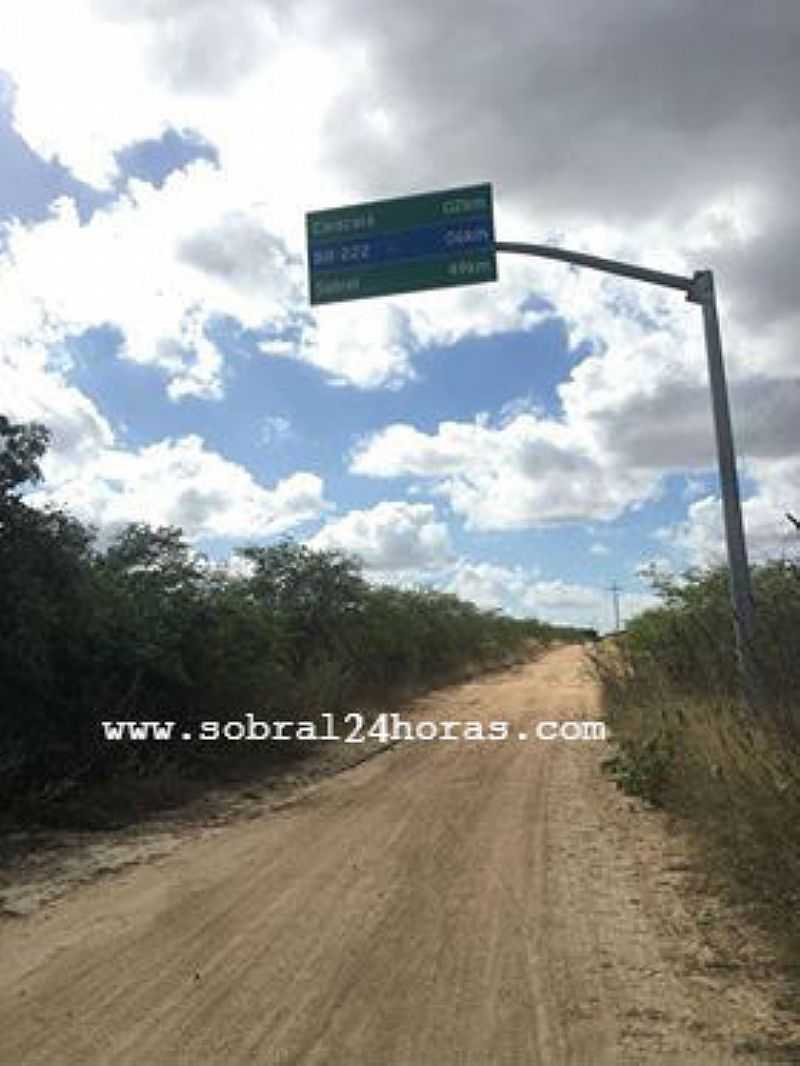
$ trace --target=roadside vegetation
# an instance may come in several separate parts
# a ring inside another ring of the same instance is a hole
[[[369,585],[357,560],[332,551],[317,552],[291,541],[239,549],[237,567],[215,567],[189,546],[180,529],[130,524],[101,550],[94,530],[59,509],[40,510],[26,504],[24,492],[41,479],[40,463],[50,439],[44,426],[12,424],[0,415],[0,810],[6,823],[86,824],[116,817],[135,796],[157,806],[182,794],[179,782],[194,779],[215,782],[246,763],[256,772],[301,759],[314,746],[306,743],[107,741],[99,725],[103,721],[174,721],[197,737],[202,720],[241,720],[247,711],[264,720],[319,720],[326,712],[337,716],[357,708],[380,710],[430,687],[518,661],[555,639],[575,640],[579,631],[560,631],[534,620],[515,620],[426,587],[407,590]]]
[[[707,872],[742,904],[751,908],[772,927],[800,975],[800,559],[782,559],[751,568],[757,611],[757,631],[753,648],[762,683],[758,705],[749,711],[740,699],[726,567],[689,571],[680,578],[651,577],[662,604],[633,619],[623,635],[593,651],[595,667],[604,687],[606,715],[615,753],[604,764],[620,787],[680,817],[695,833]]]

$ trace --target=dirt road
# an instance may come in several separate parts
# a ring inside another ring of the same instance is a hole
[[[189,839],[166,857],[84,886],[31,916],[0,925],[0,1064],[14,1064],[313,1064],[343,1066],[466,1064],[710,1063],[734,1061],[756,1061],[740,1051],[777,1034],[767,991],[715,967],[679,889],[688,862],[682,843],[667,834],[663,821],[619,794],[598,772],[604,743],[516,740],[407,742],[302,792],[291,803],[202,839]],[[567,646],[515,671],[437,693],[415,707],[416,718],[507,721],[531,734],[534,721],[597,718],[596,693],[577,648]]]

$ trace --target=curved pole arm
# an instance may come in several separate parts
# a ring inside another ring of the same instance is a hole
[[[546,245],[495,241],[494,251],[524,254],[558,260],[663,286],[681,290],[689,294],[693,286],[693,279],[640,267],[633,265]]]

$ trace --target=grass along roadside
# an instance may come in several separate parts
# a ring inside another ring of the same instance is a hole
[[[660,578],[657,584],[663,605],[632,621],[624,635],[591,651],[595,671],[601,682],[613,750],[604,767],[621,789],[673,814],[691,833],[702,868],[716,887],[769,931],[789,975],[800,979],[800,566],[782,561],[753,568],[753,577],[758,613],[756,652],[765,682],[767,703],[754,722],[739,703],[725,570],[692,571],[679,580]]]

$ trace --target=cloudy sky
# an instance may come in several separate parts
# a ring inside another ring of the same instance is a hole
[[[545,242],[688,275],[703,267],[715,270],[750,552],[757,559],[793,549],[785,510],[800,512],[800,296],[796,260],[800,237],[800,6],[791,0],[524,0],[404,0],[229,0],[4,0],[0,17],[0,405],[11,418],[48,424],[55,439],[32,503],[56,501],[109,535],[129,520],[179,525],[198,548],[221,560],[236,546],[292,538],[358,553],[376,581],[429,582],[486,605],[564,622],[612,625],[610,583],[619,582],[626,617],[652,602],[640,570],[652,561],[674,570],[722,559],[721,521],[700,309],[672,291],[528,257],[498,254],[498,282],[309,308],[303,222],[306,211],[491,181],[497,240]]]

